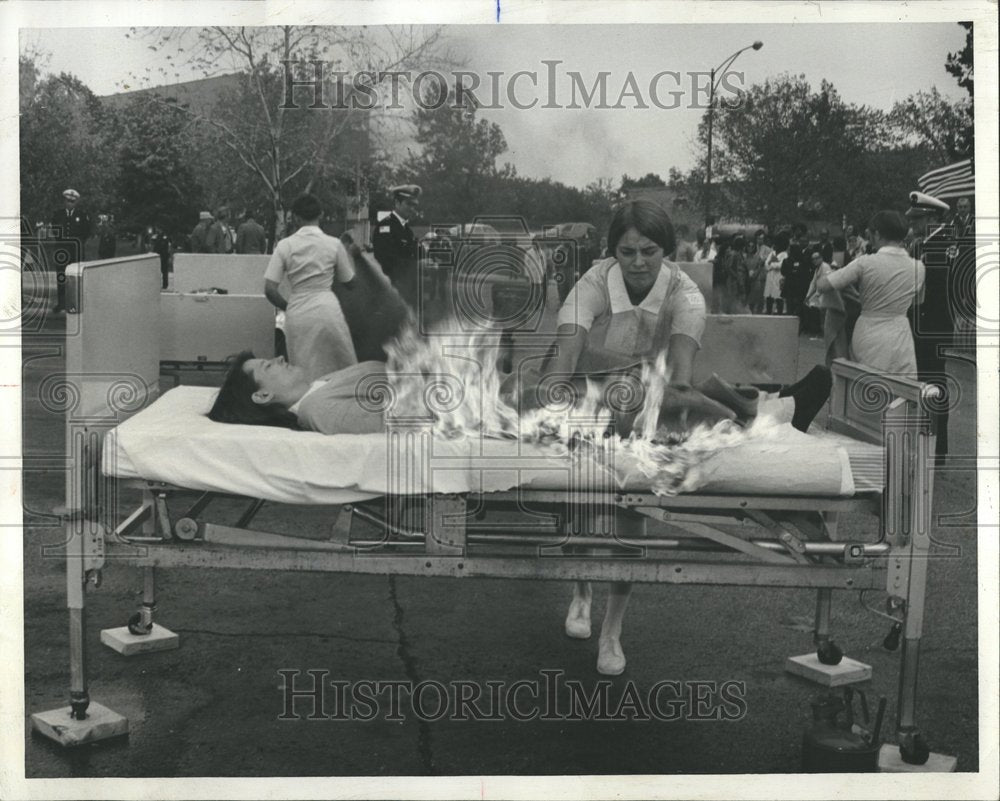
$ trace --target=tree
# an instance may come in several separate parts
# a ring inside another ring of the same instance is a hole
[[[973,138],[973,114],[972,101],[967,99],[952,102],[943,97],[936,87],[927,92],[921,91],[895,104],[890,114],[890,119],[902,140],[912,146],[925,149],[935,162],[941,163],[966,158],[972,152]]]
[[[23,57],[19,60],[20,126],[21,214],[35,222],[48,220],[52,212],[61,202],[61,194],[68,186],[77,189],[83,196],[83,206],[93,212],[109,208],[114,202],[113,188],[116,175],[115,142],[111,133],[110,116],[93,93],[75,76],[64,73],[42,77],[33,57]]]
[[[132,100],[118,116],[119,166],[117,193],[122,205],[119,214],[120,227],[126,230],[140,230],[150,224],[158,225],[170,236],[188,232],[202,204],[204,191],[191,166],[191,154],[196,151],[189,118],[178,109],[165,106],[152,96],[141,95]]]
[[[651,172],[641,178],[633,179],[625,173],[622,177],[621,186],[622,190],[633,188],[664,188],[668,185],[661,179],[659,175]]]
[[[771,78],[744,91],[740,106],[719,105],[715,115],[713,169],[719,184],[713,195],[717,212],[774,225],[814,216],[830,218],[878,207],[885,188],[874,181],[871,173],[873,157],[892,146],[892,133],[884,114],[878,111],[845,103],[831,83],[825,81],[815,93],[802,76],[783,75]],[[707,145],[707,113],[699,128],[698,137],[703,153]],[[701,181],[689,180],[691,188]]]
[[[945,66],[948,72],[955,77],[960,87],[966,89],[971,100],[974,96],[973,61],[973,22],[958,22],[966,31],[966,40],[963,49],[955,53],[949,53]]]
[[[495,162],[508,148],[500,125],[476,118],[477,108],[473,99],[467,96],[461,105],[455,102],[454,94],[446,87],[435,84],[425,87],[423,101],[413,113],[414,137],[421,150],[409,157],[403,167],[402,176],[419,184],[426,190],[423,213],[426,219],[445,222],[469,220],[477,214],[489,213],[496,200],[496,178],[504,176],[513,180],[517,173],[508,165],[499,171]],[[448,99],[439,104],[442,91]]]
[[[348,101],[345,108],[331,108],[352,91],[336,73],[393,73],[438,64],[439,29],[426,34],[413,28],[371,30],[365,27],[285,26],[281,27],[225,27],[155,30],[147,35],[155,39],[152,49],[171,48],[178,61],[201,69],[206,77],[235,69],[241,80],[212,109],[176,104],[213,135],[207,145],[228,168],[226,177],[238,171],[248,176],[268,203],[275,221],[284,221],[287,202],[301,191],[327,191],[360,207],[366,166],[375,161],[370,148],[372,112]],[[324,109],[308,108],[315,96],[302,103],[285,103],[285,69],[290,69],[294,78],[315,77],[315,64],[321,65]],[[224,160],[218,152],[223,150],[229,155]]]

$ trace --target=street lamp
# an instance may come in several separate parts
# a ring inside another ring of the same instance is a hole
[[[718,82],[716,78],[718,73],[720,81],[725,72],[742,53],[749,49],[760,50],[763,46],[763,42],[758,40],[734,53],[726,59],[717,67],[711,71],[710,97],[708,116],[708,140],[705,195],[705,205],[706,217],[708,217],[711,211],[712,169],[712,148],[714,105],[714,97]]]

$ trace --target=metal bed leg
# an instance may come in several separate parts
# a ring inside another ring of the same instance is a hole
[[[143,568],[144,587],[143,592],[143,599],[138,611],[131,616],[126,626],[101,630],[101,643],[125,656],[130,656],[136,654],[175,649],[180,645],[178,635],[154,622],[153,617],[156,608],[155,599],[155,568],[148,566]]]
[[[924,736],[916,722],[916,710],[920,643],[921,639],[927,577],[927,550],[918,546],[909,548],[910,559],[909,582],[906,599],[903,647],[902,647],[897,706],[897,746],[888,743],[882,746],[879,756],[879,769],[884,772],[954,772],[957,767],[957,757],[931,752]]]
[[[126,718],[89,698],[87,676],[85,584],[93,576],[96,584],[96,568],[88,576],[87,563],[96,564],[100,561],[88,555],[86,538],[91,535],[85,528],[97,525],[78,518],[67,523],[67,603],[69,614],[70,668],[70,706],[31,715],[33,730],[64,746],[75,746],[128,734],[128,722]]]
[[[923,735],[916,723],[916,710],[919,656],[926,596],[932,510],[933,468],[935,437],[926,413],[920,408],[916,414],[901,404],[893,404],[884,416],[889,464],[897,466],[888,475],[887,489],[899,489],[894,503],[888,507],[887,534],[894,546],[887,578],[887,589],[890,595],[904,600],[904,622],[897,708],[897,748],[888,744],[882,746],[879,757],[879,769],[886,772],[953,772],[957,765],[957,758],[931,752]]]
[[[830,625],[832,605],[832,588],[822,588],[817,591],[817,597],[815,617],[814,641],[817,646],[817,657],[823,665],[836,665],[840,663],[843,657],[843,652],[833,641],[830,635]]]

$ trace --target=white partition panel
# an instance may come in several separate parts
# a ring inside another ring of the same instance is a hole
[[[40,387],[40,401],[47,410],[65,414],[67,462],[66,505],[68,510],[107,510],[113,506],[107,502],[108,487],[100,480],[97,465],[105,432],[153,401],[158,396],[159,366],[159,328],[157,324],[161,281],[159,257],[155,253],[102,261],[73,264],[67,268],[66,373],[47,376]]]
[[[189,253],[176,253],[174,257],[173,267],[174,273],[174,290],[179,293],[188,293],[210,288],[225,289],[229,294],[250,295],[263,295],[264,287],[264,275],[270,256],[266,255],[236,255]]]
[[[251,350],[260,358],[270,358],[274,353],[275,309],[262,295],[218,295],[162,293],[160,297],[159,317],[160,341],[159,359],[164,362],[222,362],[229,356],[245,349]]]
[[[798,344],[798,318],[790,316],[746,315],[711,315],[707,316],[705,332],[695,363],[695,381],[700,381],[716,373],[731,383],[792,383],[797,380]]]

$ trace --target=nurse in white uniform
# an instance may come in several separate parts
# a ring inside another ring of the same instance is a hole
[[[853,360],[885,374],[917,379],[917,369],[913,337],[907,317],[907,310],[922,293],[926,269],[922,262],[909,256],[903,243],[908,225],[902,214],[889,210],[877,212],[869,223],[874,253],[856,258],[845,267],[816,279],[816,288],[821,292],[855,286],[860,296],[861,314],[855,326],[850,345],[850,355]]]
[[[665,350],[672,386],[682,391],[690,390],[695,356],[705,327],[706,308],[704,298],[696,284],[674,263],[665,258],[675,247],[674,229],[666,213],[655,203],[639,200],[626,203],[617,210],[608,231],[608,248],[615,256],[596,263],[573,288],[559,312],[557,350],[546,371],[550,376],[621,369],[642,360],[653,360]],[[616,582],[612,587],[599,641],[598,672],[609,675],[618,675],[625,669],[625,659],[620,643],[621,625],[632,585]],[[577,582],[564,628],[570,637],[587,638],[591,635],[590,613],[592,594],[589,582]]]
[[[295,233],[278,242],[265,273],[265,295],[276,307],[286,311],[284,327],[289,362],[304,368],[310,380],[358,363],[350,332],[339,301],[332,289],[334,280],[346,284],[354,278],[353,262],[345,247],[339,240],[324,233],[318,225],[322,207],[313,195],[303,195],[293,203],[292,212],[300,226]],[[291,288],[290,295],[286,300],[278,289],[283,278],[287,278]]]

